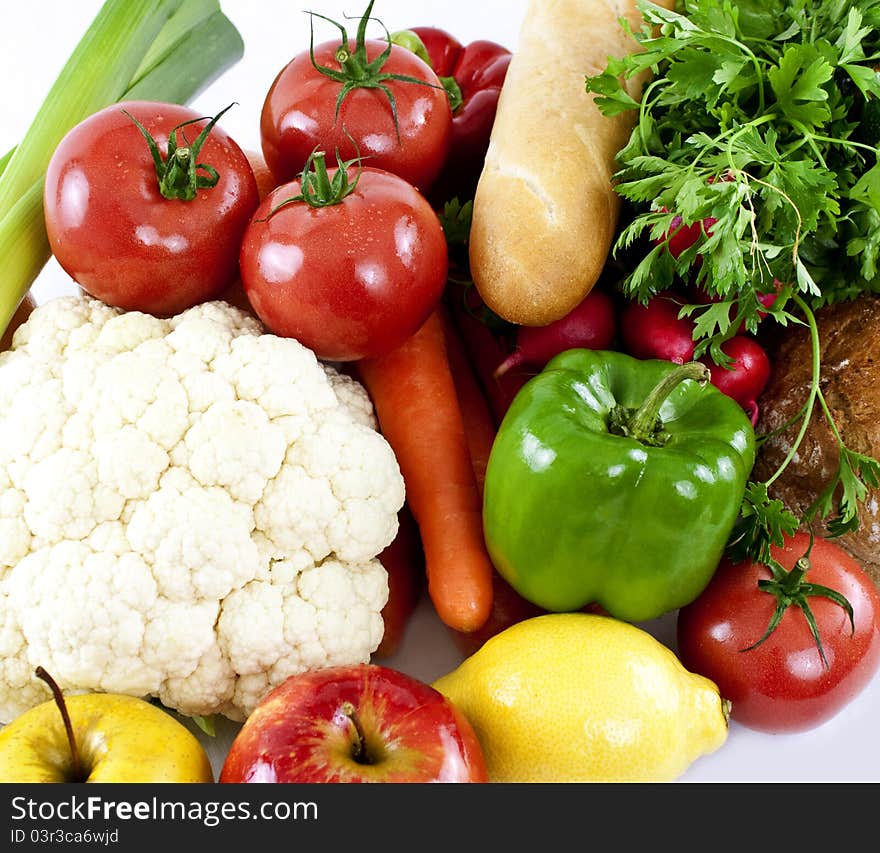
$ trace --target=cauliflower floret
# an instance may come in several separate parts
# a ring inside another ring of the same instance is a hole
[[[235,705],[248,714],[264,694],[267,688],[302,670],[350,663],[351,638],[356,637],[362,649],[375,649],[383,636],[383,624],[380,613],[388,597],[387,575],[380,563],[373,559],[361,564],[344,563],[331,559],[315,565],[307,555],[301,555],[299,559],[282,561],[287,564],[275,574],[274,580],[284,577],[283,583],[253,581],[224,599],[218,626],[218,638],[227,658],[242,676],[236,687]],[[256,618],[262,626],[259,642],[252,641],[246,625]],[[368,662],[367,652],[359,662]]]
[[[339,372],[331,365],[323,362],[322,366],[329,379],[332,387],[343,408],[354,421],[374,430],[378,429],[378,422],[372,402],[365,388],[357,381],[347,374]]]
[[[0,354],[0,723],[48,697],[45,686],[32,675],[42,665],[65,690],[117,692],[156,698],[182,714],[220,714],[243,720],[266,693],[291,674],[318,667],[367,661],[382,639],[388,575],[375,557],[393,540],[404,495],[403,479],[391,448],[378,432],[370,398],[356,380],[323,363],[296,341],[265,334],[255,318],[223,302],[206,303],[169,319],[113,309],[86,296],[58,298],[36,309],[14,337],[12,352]]]

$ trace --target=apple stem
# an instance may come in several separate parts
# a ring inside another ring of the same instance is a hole
[[[54,700],[61,713],[65,728],[72,757],[74,777],[77,781],[83,779],[82,767],[73,728],[63,694],[59,686],[43,667],[38,666],[35,671],[35,675],[46,683],[52,692]]]
[[[350,702],[344,702],[341,707],[341,712],[347,719],[351,725],[354,735],[354,740],[352,752],[352,756],[353,760],[360,764],[371,764],[366,746],[366,741],[363,729],[354,704]]]

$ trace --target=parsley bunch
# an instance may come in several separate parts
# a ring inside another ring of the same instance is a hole
[[[734,542],[736,556],[767,559],[770,545],[815,517],[828,518],[829,535],[839,535],[858,527],[857,505],[880,480],[880,464],[843,446],[819,386],[819,342],[813,311],[822,305],[880,291],[880,84],[880,0],[683,0],[675,12],[637,0],[646,24],[640,32],[629,30],[640,49],[621,59],[611,59],[603,73],[588,78],[585,84],[606,116],[637,109],[638,120],[628,143],[620,153],[615,189],[629,204],[629,218],[615,246],[615,255],[636,253],[621,286],[627,296],[643,301],[683,279],[700,287],[718,301],[682,309],[695,320],[696,357],[708,352],[719,364],[727,360],[720,347],[743,323],[754,333],[765,308],[758,296],[779,292],[770,312],[779,323],[807,323],[813,340],[814,382],[803,408],[801,429],[783,468],[791,461],[815,409],[825,414],[839,443],[840,469],[802,520],[794,518],[768,492],[782,468],[767,482],[749,485]],[[695,245],[675,259],[663,242],[679,215],[684,226],[715,219]],[[638,101],[629,94],[623,82],[644,73],[651,75]]]

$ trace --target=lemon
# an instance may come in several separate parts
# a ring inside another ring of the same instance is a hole
[[[494,636],[450,673],[438,679],[433,686],[446,696],[468,717],[483,747],[491,782],[671,781],[681,775],[694,760],[721,747],[728,734],[728,708],[713,681],[688,671],[671,650],[641,628],[613,618],[585,613],[540,615],[517,623]]]

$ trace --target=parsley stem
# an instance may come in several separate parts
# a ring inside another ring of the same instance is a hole
[[[654,79],[648,84],[643,93],[639,109],[639,119],[638,128],[643,150],[647,153],[650,149],[650,142],[646,135],[646,129],[649,125],[647,118],[655,102],[650,101],[650,96],[654,90],[662,85],[662,81],[658,79]],[[662,95],[662,91],[657,100],[658,103]]]
[[[802,298],[795,292],[791,298],[805,315],[810,332],[812,356],[812,371],[810,391],[804,409],[804,416],[797,436],[782,463],[764,485],[769,487],[777,480],[792,461],[797,453],[809,426],[820,389],[820,379],[821,357],[818,329],[813,312]]]
[[[849,139],[836,138],[828,137],[812,133],[805,134],[807,139],[813,142],[819,142],[853,148],[860,148],[876,156],[877,152],[877,148],[866,144]]]
[[[774,112],[760,117],[737,128],[732,128],[723,135],[716,138],[716,142],[720,143],[724,136],[734,130],[733,134],[726,142],[723,149],[727,156],[731,169],[735,171],[741,171],[737,166],[733,157],[733,147],[737,140],[743,135],[764,124],[777,121],[778,117]]]
[[[843,440],[835,423],[832,412],[830,410],[824,395],[820,391],[818,395],[818,400],[825,416],[829,427],[830,428],[839,448],[843,448],[845,446]]]
[[[805,403],[795,414],[784,423],[773,430],[756,437],[757,441],[762,444],[774,437],[782,434],[788,431],[791,427],[805,416],[807,403]]]

